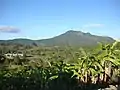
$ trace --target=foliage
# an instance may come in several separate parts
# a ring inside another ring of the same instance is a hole
[[[118,68],[119,68],[120,64],[120,57],[119,53],[120,51],[117,47],[119,42],[118,43],[117,41],[112,44],[101,45],[98,51],[94,52],[88,52],[88,51],[81,48],[77,50],[72,48],[72,47],[63,48],[59,47],[48,47],[40,48],[37,46],[36,48],[27,50],[24,54],[24,58],[20,59],[22,58],[17,57],[13,60],[6,64],[2,62],[4,55],[1,55],[0,57],[2,64],[1,62],[0,79],[0,90],[51,90],[88,90],[98,88],[102,88],[103,86],[107,86],[110,84],[118,84],[118,81],[116,81],[111,78],[113,75],[112,73],[120,71]],[[34,54],[34,56],[37,56],[37,60],[31,60],[29,55],[27,54],[29,53]],[[115,77],[113,78],[115,78],[119,77],[119,73],[116,73]]]

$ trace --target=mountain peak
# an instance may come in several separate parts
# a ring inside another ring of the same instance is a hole
[[[86,33],[85,33],[81,31],[70,30],[65,33],[64,34],[72,35],[83,36],[83,35],[86,36],[92,36],[92,34],[88,32]]]
[[[81,31],[70,30],[65,33],[66,34],[73,34],[82,35],[84,33]]]
[[[92,34],[88,32],[86,33],[84,34],[86,35],[90,35]]]
[[[65,33],[66,34],[72,34],[79,35],[83,35],[90,36],[91,35],[92,37],[92,34],[88,32],[85,33],[81,31],[70,30]]]
[[[84,33],[80,31],[70,30],[69,30],[65,33]]]

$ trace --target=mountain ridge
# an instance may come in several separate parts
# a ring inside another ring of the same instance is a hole
[[[97,42],[107,43],[111,43],[115,41],[113,38],[106,36],[101,36],[93,35],[90,33],[89,32],[85,33],[81,31],[78,31],[70,30],[66,32],[57,36],[51,38],[45,39],[35,40],[23,38],[19,38],[8,40],[0,40],[0,43],[15,43],[19,44],[32,45],[34,43],[38,44],[36,45],[52,46],[62,46],[66,45],[75,46],[93,46],[97,44]]]

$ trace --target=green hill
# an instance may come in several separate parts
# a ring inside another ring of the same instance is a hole
[[[93,46],[97,44],[99,42],[104,43],[108,43],[115,42],[113,41],[115,40],[110,37],[106,37],[100,36],[92,35],[89,33],[84,33],[80,31],[75,31],[72,30],[68,31],[65,33],[55,37],[48,39],[40,40],[36,41],[43,45],[54,46],[52,45],[58,46],[62,45],[63,47],[63,45],[76,46]]]
[[[18,38],[20,39],[7,40],[0,40],[0,43],[11,44],[19,44],[30,45],[35,42],[36,42],[36,41],[28,39]]]
[[[98,42],[106,43],[110,43],[114,42],[114,39],[110,37],[101,36],[93,35],[89,33],[85,33],[80,31],[76,31],[70,30],[58,36],[53,37],[53,38],[38,40],[22,39],[5,40],[0,40],[0,43],[11,43],[16,44],[14,43],[21,44],[30,45],[34,44],[48,46],[68,46],[66,45],[73,46],[92,46],[97,45]]]

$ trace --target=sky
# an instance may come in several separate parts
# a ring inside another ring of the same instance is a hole
[[[50,38],[61,34],[69,30],[73,30],[86,32],[90,32],[91,34],[103,36],[109,36],[117,39],[120,38],[120,0],[0,0],[0,40],[4,40],[18,38],[25,38],[37,40],[37,39],[41,39]]]

